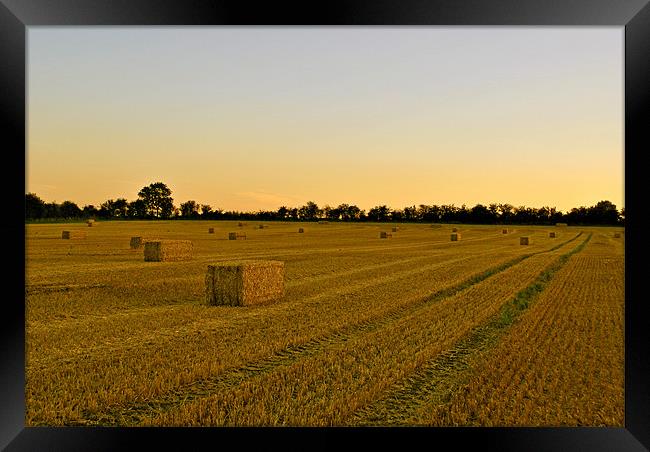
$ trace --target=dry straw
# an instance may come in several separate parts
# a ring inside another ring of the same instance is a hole
[[[211,227],[208,229],[208,233],[212,234],[214,233],[214,229],[215,228]]]
[[[569,225],[566,223],[556,223],[556,226],[561,227],[565,227]]]
[[[554,232],[549,232],[549,237],[552,238],[556,238],[556,233]]]
[[[206,300],[209,305],[245,306],[267,303],[281,299],[284,295],[284,262],[270,260],[268,261],[243,261],[227,262],[208,265],[205,283],[206,289]]]
[[[508,229],[502,229],[502,234],[508,234]]]
[[[319,220],[318,223],[321,224],[328,224],[329,222],[330,221],[323,220]]]
[[[398,232],[399,227],[398,229],[398,227],[393,227],[392,230],[392,232]]]
[[[89,219],[88,221],[87,219],[87,223],[86,221],[88,227],[92,227],[95,222],[93,219]]]
[[[392,236],[393,235],[384,231],[381,231],[379,237],[382,238],[391,238]]]
[[[529,237],[520,237],[520,245],[529,245]]]
[[[452,232],[458,232],[458,230],[455,226],[453,229],[452,227]]]
[[[461,234],[459,233],[452,233],[450,238],[452,242],[453,241],[459,241],[461,238]]]
[[[299,228],[298,231],[298,233],[304,233],[304,228]]]
[[[240,222],[238,224],[239,227],[243,227],[244,225],[244,223]]]
[[[614,233],[614,237],[616,238],[620,238],[621,236],[621,234],[619,233]]]
[[[72,230],[66,230],[62,231],[62,239],[75,239],[86,238],[86,233],[82,231]]]
[[[246,239],[246,234],[235,232],[229,232],[228,237],[229,240],[236,240],[240,238]]]
[[[160,240],[156,241],[146,241],[144,244],[144,261],[154,261],[158,262],[163,261],[175,261],[190,260],[192,257],[193,245],[191,241],[187,240]]]

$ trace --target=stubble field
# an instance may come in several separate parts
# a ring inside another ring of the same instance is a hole
[[[255,221],[238,228],[236,221],[137,221],[85,224],[31,224],[26,226],[26,425],[214,426],[499,425],[557,426],[562,425],[624,426],[624,235],[622,228],[511,226],[505,235],[501,226],[401,224],[389,239],[379,239],[379,231],[390,231],[393,225],[365,224],[270,223],[262,230]],[[272,304],[240,307],[208,306],[205,301],[205,279],[207,264],[241,259],[271,259],[285,262],[285,297]],[[133,235],[193,241],[193,260],[177,262],[144,262],[142,249],[130,250],[128,242]],[[87,238],[62,240],[61,230],[82,229]],[[245,232],[247,240],[227,240],[230,231]],[[451,227],[457,227],[463,238],[450,242]],[[530,245],[520,245],[520,236],[530,236]]]

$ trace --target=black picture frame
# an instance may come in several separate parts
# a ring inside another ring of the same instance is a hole
[[[643,253],[640,197],[634,196],[644,167],[638,163],[648,148],[650,77],[650,7],[647,0],[577,0],[567,1],[517,0],[441,0],[289,2],[262,2],[251,4],[229,0],[0,0],[0,101],[6,173],[2,178],[5,197],[5,219],[0,227],[8,246],[3,281],[10,290],[4,292],[2,340],[0,350],[0,446],[9,451],[38,450],[93,451],[141,449],[197,449],[200,442],[215,448],[240,446],[229,441],[252,441],[266,449],[310,449],[314,447],[354,447],[356,439],[368,446],[393,442],[400,447],[459,448],[472,444],[480,449],[543,451],[569,450],[576,451],[634,451],[650,449],[650,363],[647,318],[644,314],[642,266],[636,265]],[[37,428],[24,426],[25,412],[25,312],[18,300],[23,297],[25,274],[24,223],[19,212],[24,212],[26,149],[26,27],[39,25],[136,25],[140,26],[163,25],[422,25],[618,26],[625,28],[625,205],[626,209],[625,404],[625,428],[388,428],[276,429],[248,428],[222,429],[199,428],[175,429],[127,428]]]

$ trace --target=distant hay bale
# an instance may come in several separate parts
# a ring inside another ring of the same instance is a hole
[[[549,237],[552,238],[556,238],[556,233],[554,232],[549,232]]]
[[[143,243],[143,238],[139,236],[135,237],[131,237],[130,242],[130,248],[133,249],[138,249]]]
[[[399,227],[398,229],[398,227],[393,227],[392,230],[392,232],[398,232]]]
[[[241,238],[246,239],[246,234],[242,233],[234,232],[229,232],[228,237],[229,240],[236,240]]]
[[[259,229],[261,229],[265,228],[265,225],[261,224],[259,225]]]
[[[244,223],[240,222],[238,223],[238,227],[243,227],[244,225]]]
[[[212,234],[214,233],[214,229],[215,228],[211,227],[208,229],[208,233]]]
[[[148,262],[153,261],[159,262],[162,261],[173,261],[190,260],[192,257],[193,245],[191,241],[187,240],[160,240],[156,241],[146,241],[144,244],[144,260]]]
[[[560,227],[566,227],[569,225],[566,223],[556,223],[555,226]]]
[[[458,230],[455,226],[453,229],[452,227],[452,232],[458,232]]]
[[[381,231],[379,237],[382,238],[391,238],[392,236],[393,235],[384,231]]]
[[[529,237],[520,237],[520,245],[529,245]]]
[[[62,231],[62,239],[77,239],[86,238],[86,233],[82,231],[74,230],[66,230]]]
[[[614,237],[616,238],[620,238],[621,236],[621,234],[617,232],[618,233],[614,233]]]
[[[456,232],[454,233],[452,233],[450,238],[452,242],[453,241],[459,241],[461,238],[461,234]]]
[[[299,228],[298,231],[298,233],[304,233],[304,228]]]
[[[502,234],[508,234],[508,229],[502,229]]]
[[[227,262],[208,265],[205,283],[206,289],[206,300],[208,305],[247,306],[277,301],[284,296],[284,262],[271,260],[267,261],[247,261]]]
[[[88,227],[92,227],[95,222],[95,220],[91,219],[90,219],[86,221]]]

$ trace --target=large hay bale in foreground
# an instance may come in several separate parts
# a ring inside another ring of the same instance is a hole
[[[299,228],[298,231],[298,233],[304,233],[304,228]]]
[[[212,234],[214,233],[214,229],[215,228],[211,227],[208,229],[208,233]]]
[[[144,261],[154,261],[158,262],[163,261],[175,261],[190,260],[192,257],[193,245],[191,241],[187,240],[159,240],[155,241],[146,241],[144,244]]]
[[[508,234],[509,230],[508,232],[508,229],[502,229],[502,234]]]
[[[63,230],[61,238],[64,239],[77,239],[86,238],[86,233],[82,231],[74,230]]]
[[[459,241],[461,238],[461,234],[456,232],[457,233],[452,233],[450,239],[452,241]]]
[[[529,237],[520,237],[520,245],[529,245]]]
[[[211,305],[245,306],[265,303],[278,300],[284,296],[284,262],[271,260],[267,261],[241,261],[220,263],[208,265],[206,279],[206,302]]]
[[[552,238],[556,238],[556,233],[554,232],[549,232],[549,237]]]

